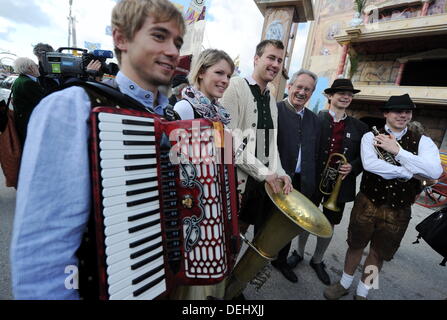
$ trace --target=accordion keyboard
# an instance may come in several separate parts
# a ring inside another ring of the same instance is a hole
[[[158,296],[166,290],[166,278],[163,259],[163,250],[156,154],[154,120],[150,118],[144,119],[131,116],[109,113],[99,113],[98,118],[101,179],[103,190],[103,209],[105,233],[105,247],[107,270],[108,291],[110,299],[152,299]]]

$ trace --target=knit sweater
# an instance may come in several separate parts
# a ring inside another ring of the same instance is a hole
[[[245,79],[238,77],[232,77],[230,84],[220,102],[231,114],[231,121],[228,127],[232,130],[234,141],[234,146],[236,151],[241,145],[246,137],[247,144],[243,152],[236,158],[236,162],[238,170],[238,180],[245,181],[238,187],[243,193],[248,175],[259,181],[264,181],[268,175],[275,173],[279,176],[287,175],[281,165],[277,145],[277,130],[272,131],[274,133],[269,135],[269,146],[268,167],[255,157],[256,145],[256,130],[258,123],[257,104]],[[274,127],[276,129],[278,126],[278,113],[275,98],[270,94],[270,109]]]

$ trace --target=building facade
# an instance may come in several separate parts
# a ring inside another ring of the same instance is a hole
[[[426,134],[432,138],[439,148],[447,143],[447,79],[445,75],[447,71],[447,0],[400,0],[369,0],[359,13],[352,0],[315,0],[315,21],[311,26],[303,66],[319,75],[320,79],[317,90],[310,103],[310,109],[317,111],[326,107],[327,100],[321,93],[327,87],[338,77],[351,78],[355,87],[361,90],[355,97],[349,111],[353,116],[362,120],[371,125],[384,125],[383,117],[378,108],[392,95],[409,94],[418,107],[412,118],[422,124]]]

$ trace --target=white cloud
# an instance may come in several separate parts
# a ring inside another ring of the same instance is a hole
[[[240,67],[243,75],[248,75],[252,72],[255,47],[261,38],[263,23],[263,17],[253,0],[212,0],[208,2],[209,6],[203,45],[206,49],[211,47],[224,50],[234,58],[240,54]],[[4,50],[13,52],[19,56],[25,56],[37,61],[32,52],[33,46],[39,42],[49,43],[55,48],[68,46],[68,22],[67,18],[69,11],[68,0],[42,0],[38,1],[20,0],[2,0],[2,9],[9,6],[9,10],[17,6],[16,2],[21,1],[37,6],[36,12],[51,20],[46,24],[40,22],[38,26],[23,22],[28,20],[23,17],[17,17],[11,20],[0,16],[0,51]],[[73,0],[73,14],[77,20],[77,43],[79,47],[84,47],[84,41],[95,42],[100,42],[103,49],[113,50],[112,38],[105,35],[105,27],[110,24],[111,10],[115,4],[115,0]],[[307,27],[306,32],[301,34],[297,39],[292,60],[291,71],[294,72],[301,64],[307,32]],[[18,13],[25,17],[29,13],[24,10]]]
[[[18,56],[25,56],[37,61],[36,57],[32,54],[33,46],[39,42],[48,43],[56,49],[60,47],[66,47],[68,44],[68,22],[69,6],[67,0],[42,0],[35,3],[39,6],[39,10],[46,18],[50,17],[51,21],[46,25],[41,23],[37,24],[21,23],[26,18],[15,17],[15,19],[0,18],[0,50],[9,51],[14,53]],[[94,1],[84,0],[74,0],[72,13],[77,19],[76,27],[77,47],[84,47],[84,41],[95,42],[102,43],[102,49],[113,50],[112,37],[104,35],[106,26],[110,24],[111,11],[115,3],[113,0],[98,0]],[[4,1],[3,6],[13,8],[15,5],[13,0]],[[20,14],[24,16],[28,14],[24,9]],[[8,30],[8,34],[4,33]]]
[[[225,50],[233,59],[240,55],[240,68],[243,77],[251,74],[253,67],[253,60],[256,45],[260,42],[264,20],[263,16],[257,7],[254,1],[250,0],[229,1],[227,0],[212,0],[210,7],[207,13],[211,20],[207,22],[203,44],[204,48],[215,48]],[[308,28],[307,24],[305,28],[299,28],[298,38],[295,43],[290,70],[291,74],[300,68],[304,54]]]

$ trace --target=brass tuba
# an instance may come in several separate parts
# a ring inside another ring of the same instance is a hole
[[[269,261],[274,260],[278,252],[289,242],[302,231],[305,230],[320,237],[327,238],[331,237],[333,232],[332,227],[327,219],[317,207],[307,198],[296,190],[287,195],[282,193],[274,194],[270,187],[266,182],[265,187],[267,193],[276,206],[275,210],[256,234],[252,242],[248,242],[242,234],[241,237],[247,242],[248,248],[235,267],[227,283],[225,291],[225,300],[232,299],[241,293],[247,285]]]
[[[338,173],[340,166],[348,163],[348,162],[344,154],[345,154],[347,149],[346,147],[343,154],[337,153],[332,153],[329,157],[325,168],[323,172],[322,178],[320,181],[319,189],[322,194],[331,196],[323,203],[323,207],[335,212],[339,212],[341,209],[337,205],[337,201],[339,194],[342,182],[342,175]],[[330,165],[334,157],[340,158],[336,167],[331,167]]]

